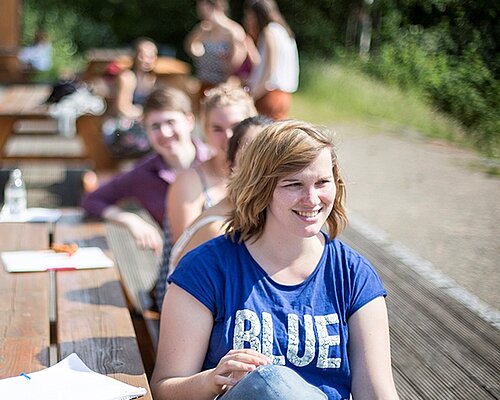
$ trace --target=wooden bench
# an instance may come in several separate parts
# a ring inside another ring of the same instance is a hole
[[[22,372],[33,372],[50,366],[74,352],[94,371],[111,376],[124,382],[148,389],[144,399],[152,400],[150,388],[137,343],[137,339],[121,286],[119,274],[117,268],[33,273],[6,273],[2,267],[0,273],[0,298],[6,310],[2,310],[0,340],[0,378],[18,375]],[[54,230],[47,224],[26,224],[0,224],[0,236],[10,239],[0,242],[0,250],[47,248],[49,243],[49,233]],[[61,242],[76,241],[80,243],[105,243],[105,229],[103,223],[81,223],[77,218],[55,224],[54,239]],[[105,249],[112,258],[112,253]]]
[[[39,121],[44,120],[51,120],[52,118],[49,114],[48,106],[44,103],[51,91],[50,85],[11,85],[6,88],[0,100],[0,158],[5,159],[39,159],[40,157],[35,154],[26,156],[16,157],[10,157],[5,154],[5,147],[8,140],[14,132],[16,122],[20,121],[33,120]],[[85,154],[80,158],[90,160],[93,168],[99,170],[114,169],[118,164],[118,160],[113,158],[107,149],[101,132],[102,120],[101,116],[87,114],[79,117],[76,122],[76,128],[77,136],[83,141],[85,149]],[[69,159],[60,155],[50,159]],[[75,155],[71,154],[70,159],[75,159]]]
[[[139,249],[130,231],[120,224],[109,222],[106,226],[106,234],[109,245],[115,255],[130,308],[135,318],[136,330],[141,331],[146,335],[140,343],[145,362],[149,361],[154,364],[159,336],[159,313],[154,310],[154,305],[150,293],[155,284],[158,274],[161,257],[156,255],[150,250]],[[147,218],[143,213],[142,217]],[[151,224],[155,223],[150,219]]]

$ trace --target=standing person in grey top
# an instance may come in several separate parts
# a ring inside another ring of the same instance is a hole
[[[196,75],[200,82],[199,99],[203,98],[205,90],[209,89],[227,81],[230,76],[234,74],[244,61],[247,55],[247,50],[245,42],[246,35],[242,26],[228,17],[226,11],[228,7],[227,0],[197,0],[196,5],[196,10],[201,22],[195,26],[187,36],[184,45],[187,53],[192,57],[196,71]]]
[[[143,124],[154,152],[138,162],[134,168],[113,178],[93,192],[83,197],[81,205],[89,216],[106,219],[124,224],[131,232],[139,247],[152,249],[160,253],[162,245],[162,238],[157,229],[138,215],[127,211],[120,207],[120,203],[125,200],[135,200],[147,211],[158,224],[163,225],[165,221],[165,199],[168,189],[180,171],[200,163],[210,158],[211,153],[205,144],[191,137],[195,124],[195,119],[191,109],[191,102],[187,95],[179,90],[171,88],[159,88],[154,90],[144,103],[144,117]]]

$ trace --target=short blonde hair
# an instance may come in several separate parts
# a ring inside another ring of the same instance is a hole
[[[234,84],[224,83],[206,91],[205,96],[201,104],[201,116],[202,126],[206,128],[207,119],[210,112],[215,109],[231,106],[241,107],[245,118],[253,116],[257,114],[253,99],[242,87]]]
[[[288,120],[274,123],[263,130],[248,146],[240,159],[240,167],[231,178],[228,187],[228,196],[234,207],[228,219],[226,233],[234,240],[238,232],[240,241],[257,240],[262,234],[266,220],[266,210],[271,201],[275,189],[279,180],[289,175],[300,171],[312,163],[323,149],[328,149],[331,155],[336,192],[332,211],[326,221],[328,226],[330,238],[334,238],[347,226],[347,215],[344,203],[346,194],[344,181],[340,175],[332,135],[306,122]]]

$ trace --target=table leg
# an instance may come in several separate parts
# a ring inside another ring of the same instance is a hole
[[[119,161],[113,157],[106,147],[101,130],[102,124],[102,117],[91,115],[83,115],[78,118],[76,122],[76,127],[77,133],[82,139],[86,148],[88,157],[94,162],[94,166],[96,170],[116,169]]]
[[[16,117],[8,116],[0,116],[0,157],[3,158],[4,156],[4,148],[9,138],[9,137],[12,133],[14,125],[17,119]]]

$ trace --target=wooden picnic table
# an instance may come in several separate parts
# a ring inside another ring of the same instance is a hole
[[[83,75],[83,80],[90,80],[96,77],[103,76],[108,65],[113,62],[121,69],[131,68],[133,61],[130,51],[117,49],[93,49],[87,53],[87,65]],[[173,57],[159,56],[154,68],[154,72],[161,78],[168,78],[177,75],[188,75],[192,72],[189,64]]]
[[[23,372],[34,372],[53,365],[74,351],[90,369],[133,385],[147,388],[147,394],[144,399],[152,399],[151,393],[141,357],[134,328],[124,295],[117,267],[99,269],[62,271],[7,273],[2,266],[0,270],[0,297],[2,314],[0,318],[0,378],[15,376]],[[0,223],[0,250],[45,249],[49,247],[49,233],[56,242],[76,242],[81,245],[100,246],[110,257],[114,258],[106,244],[104,224],[97,222],[83,222],[77,217],[54,224],[12,223]]]
[[[16,85],[7,86],[0,100],[0,158],[5,159],[9,158],[3,153],[7,142],[13,133],[16,122],[28,120],[48,120],[52,119],[49,113],[49,108],[44,102],[49,96],[52,89],[50,85],[42,84]],[[101,116],[86,114],[77,118],[76,125],[76,133],[82,140],[85,146],[86,152],[84,158],[88,159],[93,163],[93,167],[98,170],[103,170],[114,169],[117,165],[117,160],[113,158],[105,145],[102,133],[101,132],[102,120]],[[36,156],[29,156],[28,159],[36,159]]]

